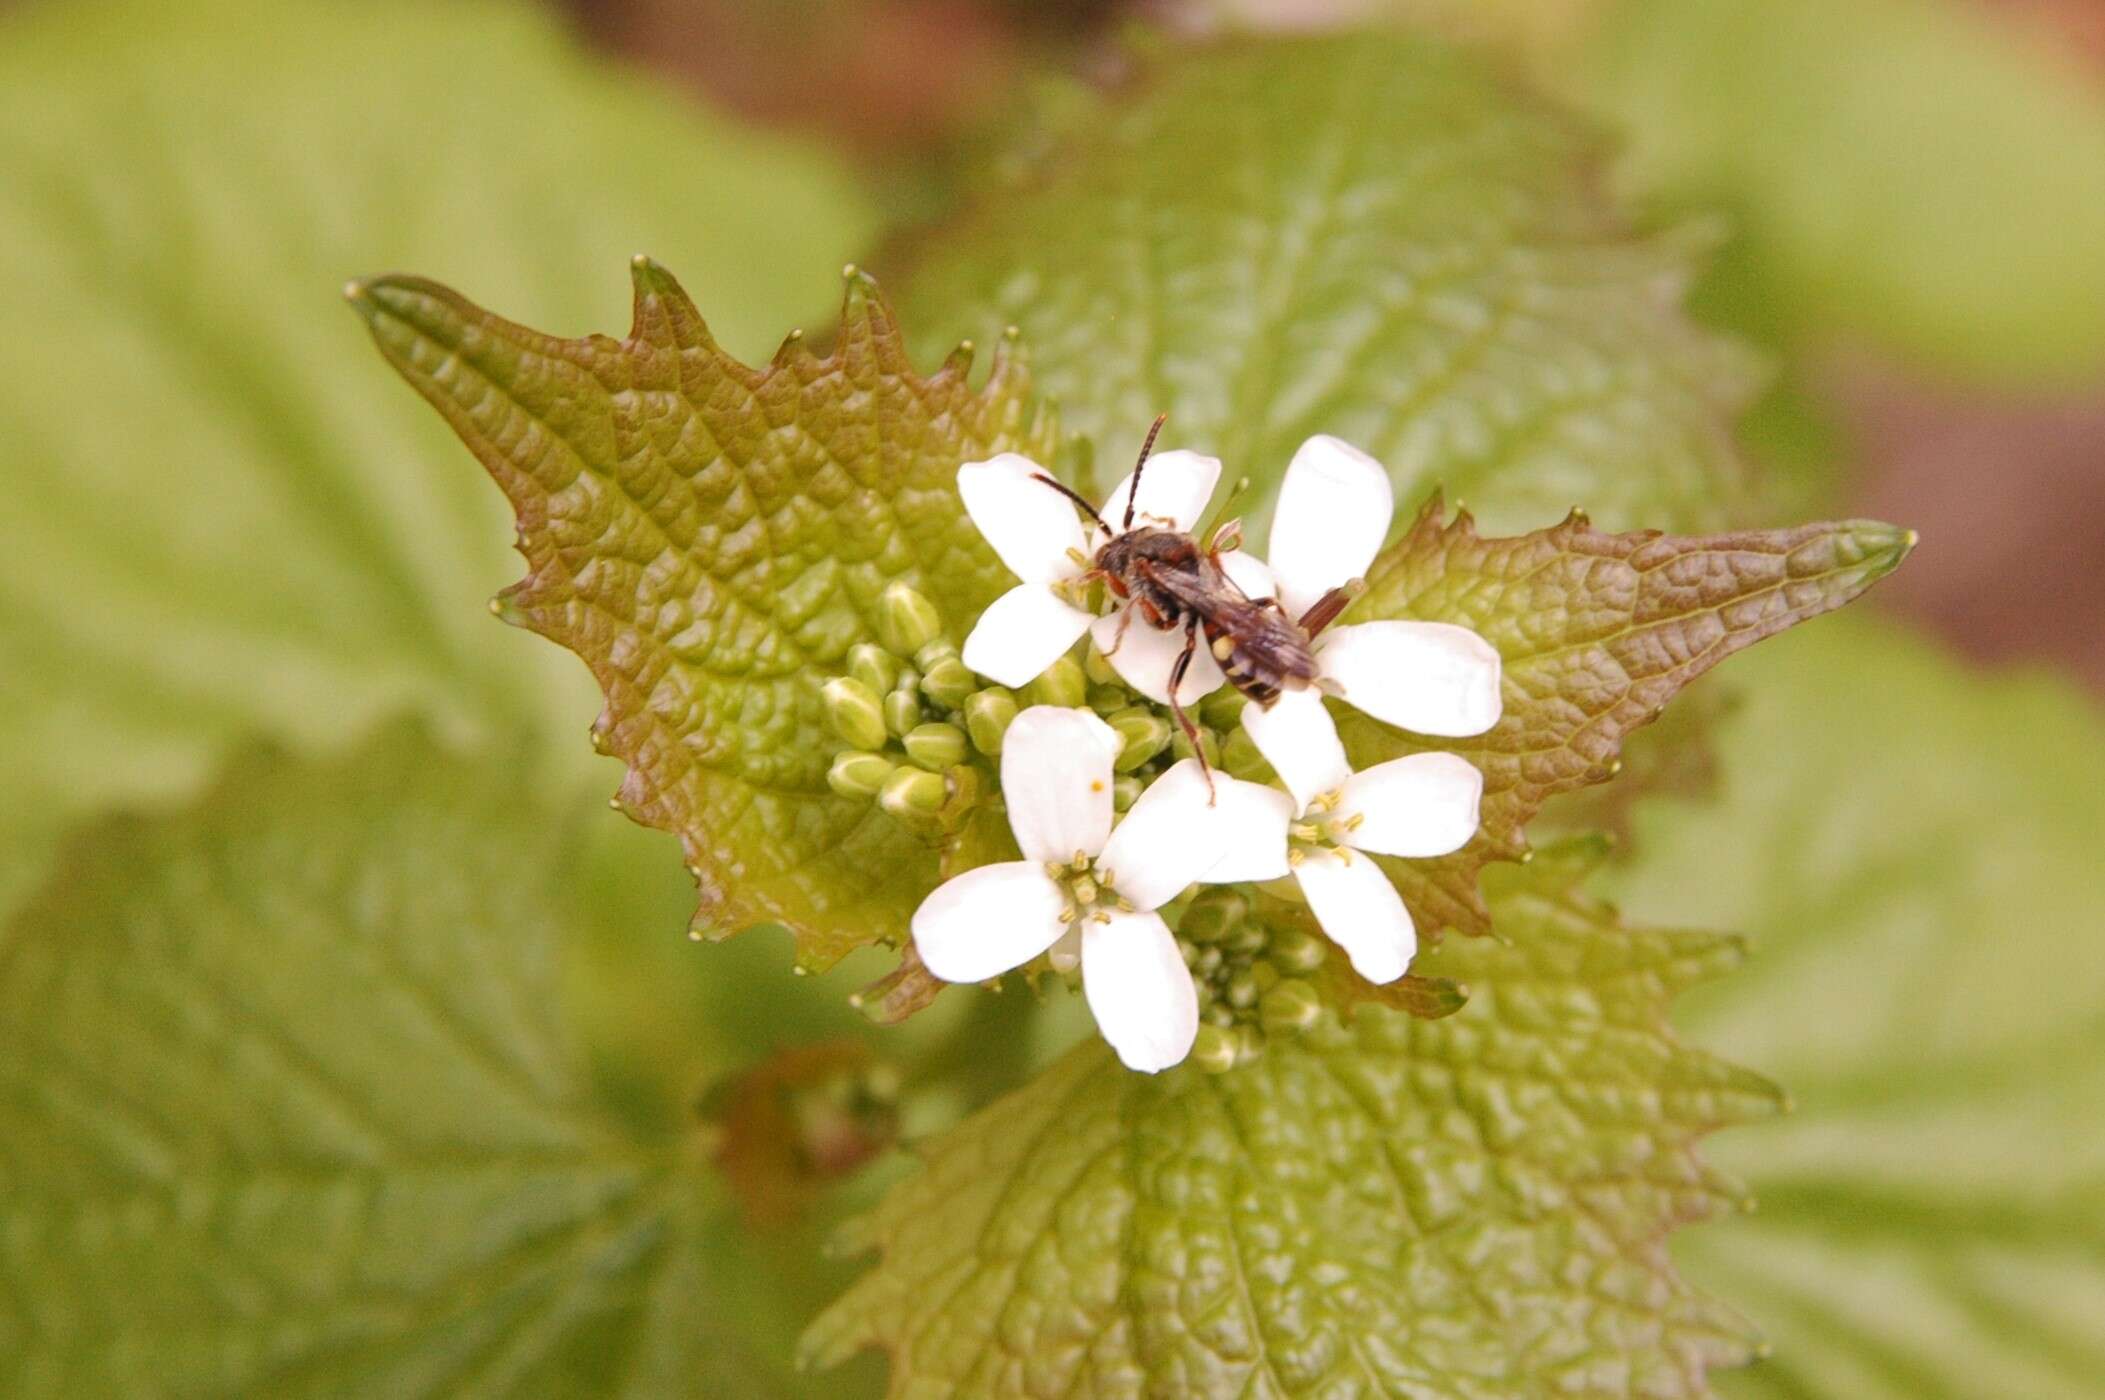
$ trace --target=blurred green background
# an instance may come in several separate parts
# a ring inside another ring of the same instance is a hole
[[[2105,665],[2105,8],[2068,0],[1496,0],[1187,0],[571,0],[571,4],[12,0],[0,12],[0,956],[0,1394],[868,1394],[882,1367],[800,1378],[786,1364],[797,1329],[854,1271],[820,1249],[831,1227],[904,1168],[898,1153],[849,1178],[799,1157],[788,1218],[758,1222],[707,1164],[698,1190],[647,1184],[723,1132],[728,1077],[820,1037],[855,1047],[809,1073],[801,1134],[880,1149],[901,1131],[937,1130],[1073,1039],[1077,1009],[953,995],[903,1029],[876,1032],[842,1002],[884,958],[798,982],[774,931],[698,950],[681,939],[691,896],[671,843],[603,810],[618,773],[583,742],[599,697],[575,659],[489,621],[484,600],[518,573],[505,506],[434,415],[390,375],[336,295],[346,277],[399,268],[441,278],[524,323],[570,335],[625,326],[624,258],[643,249],[677,272],[730,350],[756,361],[791,327],[828,325],[844,260],[911,263],[918,230],[971,203],[1095,84],[1117,84],[1145,46],[1222,32],[1402,22],[1447,32],[1610,135],[1606,177],[1640,224],[1705,246],[1692,312],[1762,354],[1770,377],[1737,434],[1760,484],[1752,520],[1867,513],[1918,527],[1926,543],[1868,610],[1773,644],[1706,684],[1714,722],[1648,797],[1608,811],[1628,839],[1611,883],[1633,918],[1748,932],[1754,963],[1683,1007],[1684,1033],[1787,1084],[1800,1113],[1713,1144],[1765,1207],[1680,1241],[1685,1267],[1769,1332],[1776,1355],[1720,1387],[1743,1396],[2078,1396],[2105,1393],[2105,860],[2105,753],[2096,701]],[[330,966],[325,931],[343,908],[404,933],[399,956],[445,1000],[520,960],[519,984],[454,1014],[444,1040],[310,1013],[376,970]],[[462,879],[502,839],[544,851],[546,897],[385,919],[394,892]],[[170,909],[266,886],[268,870],[299,871],[300,899],[243,908],[225,979]],[[428,835],[415,861],[332,862],[339,808]],[[509,1153],[492,1167],[443,1121],[456,1092]],[[321,1085],[295,1110],[272,1097],[272,1063]],[[419,949],[476,929],[459,962],[418,967]],[[682,1307],[714,1321],[649,1346]],[[519,1083],[562,1111],[494,1106]],[[386,1175],[406,1143],[422,1176]],[[454,1056],[499,1087],[447,1077]]]

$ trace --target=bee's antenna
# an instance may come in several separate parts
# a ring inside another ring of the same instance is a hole
[[[1086,512],[1107,535],[1112,533],[1110,528],[1093,505],[1085,498],[1063,483],[1043,472],[1033,473],[1034,479],[1054,489],[1064,495]]]
[[[1164,412],[1156,417],[1142,445],[1133,473],[1132,488],[1129,492],[1124,516],[1123,529],[1128,530],[1132,528],[1133,520],[1142,471],[1168,415]]]

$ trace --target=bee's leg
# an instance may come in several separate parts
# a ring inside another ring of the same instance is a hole
[[[1112,645],[1102,654],[1107,658],[1116,653],[1123,642],[1137,604],[1129,605],[1120,611],[1118,625],[1115,631]]]
[[[1173,717],[1192,745],[1208,787],[1210,806],[1216,800],[1212,771],[1206,758],[1198,729],[1183,707],[1178,692],[1198,646],[1198,619],[1192,616],[1185,624],[1185,645],[1172,668],[1169,680],[1169,700]]]
[[[1331,589],[1306,611],[1298,621],[1301,628],[1312,638],[1334,621],[1366,588],[1363,580],[1355,580],[1347,584]]]

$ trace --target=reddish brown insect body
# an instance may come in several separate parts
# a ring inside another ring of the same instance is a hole
[[[1145,523],[1134,525],[1134,506],[1146,461],[1166,415],[1156,419],[1141,449],[1121,528],[1114,529],[1086,500],[1048,475],[1037,478],[1075,501],[1110,537],[1093,557],[1091,574],[1102,578],[1113,595],[1132,604],[1122,620],[1119,641],[1134,615],[1160,631],[1183,631],[1186,643],[1170,675],[1170,704],[1174,718],[1198,750],[1198,732],[1176,695],[1203,636],[1230,683],[1254,703],[1269,709],[1284,689],[1313,685],[1319,673],[1311,638],[1341,612],[1351,595],[1341,588],[1320,600],[1299,620],[1290,617],[1273,597],[1251,599],[1222,569],[1218,556],[1240,538],[1239,521],[1222,522],[1202,546],[1192,534]]]

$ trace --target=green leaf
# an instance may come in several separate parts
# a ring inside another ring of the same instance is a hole
[[[1933,0],[1624,0],[1605,6],[1598,32],[1555,65],[1558,77],[1630,138],[1622,174],[1661,208],[1727,213],[1738,236],[1704,296],[1737,327],[1781,339],[1859,335],[1957,371],[2023,379],[2049,374],[2082,381],[2105,369],[2105,148],[2105,96],[2092,76],[1988,9]]]
[[[1691,256],[1681,240],[1635,238],[1600,189],[1598,144],[1568,117],[1511,87],[1475,58],[1423,35],[1356,34],[1326,39],[1237,42],[1157,54],[1130,83],[1077,116],[1008,183],[991,183],[962,215],[902,247],[899,302],[930,337],[1024,329],[1038,382],[1113,469],[1128,459],[1155,413],[1170,413],[1165,443],[1211,452],[1258,483],[1248,511],[1260,525],[1291,451],[1315,431],[1343,435],[1389,464],[1403,499],[1440,484],[1470,500],[1496,529],[1532,529],[1579,502],[1612,526],[1714,527],[1728,519],[1745,486],[1725,426],[1752,389],[1753,367],[1739,350],[1692,326],[1677,309]]]
[[[445,417],[512,501],[530,571],[498,604],[502,615],[580,654],[608,700],[594,728],[595,742],[630,765],[617,802],[640,821],[678,834],[702,893],[694,927],[723,936],[764,921],[790,926],[805,966],[825,966],[859,944],[902,937],[912,909],[936,881],[937,850],[874,806],[834,794],[824,776],[834,750],[819,692],[856,642],[879,640],[879,595],[895,580],[923,589],[943,610],[953,641],[1011,579],[964,513],[954,480],[959,462],[1014,449],[1050,456],[1051,420],[1029,407],[1027,378],[1002,341],[984,388],[968,385],[969,346],[925,379],[908,364],[895,320],[868,278],[850,268],[839,343],[823,359],[793,335],[766,369],[747,369],[720,348],[669,273],[639,257],[630,337],[559,340],[501,320],[432,282],[396,276],[354,286],[350,295],[386,357]]]
[[[2093,1396],[2105,1367],[2105,1142],[2095,1130],[2105,1098],[2105,1031],[2097,1001],[2105,976],[2098,810],[2105,783],[2105,740],[2096,703],[2044,678],[1980,680],[1918,641],[1867,623],[1841,621],[1760,651],[1735,670],[1743,701],[1717,732],[1722,778],[1716,803],[1654,802],[1638,807],[1632,862],[1616,883],[1637,913],[1726,922],[1749,930],[1755,951],[1745,972],[1693,996],[1679,1020],[1695,1035],[1789,1084],[1798,1108],[1785,1122],[1727,1140],[1725,1161],[1753,1178],[1761,1215],[1689,1238],[1683,1257],[1691,1275],[1742,1306],[1773,1340],[1774,1355],[1728,1388],[1742,1397],[1848,1396],[1859,1400],[1966,1400],[1989,1395],[2065,1400]]]
[[[1461,753],[1485,775],[1479,832],[1463,850],[1437,861],[1382,860],[1421,926],[1487,932],[1491,921],[1477,883],[1484,864],[1525,855],[1524,825],[1550,797],[1609,779],[1619,771],[1622,741],[1633,729],[1656,720],[1679,689],[1730,654],[1852,600],[1900,564],[1915,542],[1914,532],[1863,520],[1704,536],[1600,532],[1578,512],[1553,528],[1509,538],[1482,539],[1466,511],[1445,522],[1436,498],[1370,568],[1367,593],[1346,615],[1347,622],[1396,617],[1467,625],[1499,651],[1503,665],[1503,714],[1497,726],[1476,739],[1435,741],[1407,736],[1339,703],[1332,706],[1356,768],[1432,747]]]
[[[593,693],[582,668],[483,615],[486,597],[515,572],[503,504],[470,474],[448,468],[444,428],[394,384],[333,296],[348,274],[391,262],[467,278],[543,323],[588,326],[618,309],[618,283],[602,270],[646,245],[680,257],[732,346],[761,348],[798,316],[825,309],[824,277],[866,239],[873,215],[840,170],[795,144],[754,134],[583,55],[543,8],[484,0],[343,4],[312,0],[80,0],[4,8],[0,28],[0,436],[8,546],[0,555],[0,762],[9,779],[0,814],[0,907],[33,880],[53,839],[83,811],[193,791],[240,736],[261,732],[294,744],[337,743],[392,712],[418,710],[455,735],[557,735],[562,779],[615,778],[579,741]]]
[[[578,1059],[561,1031],[557,971],[565,829],[492,768],[451,760],[414,731],[398,729],[323,767],[252,754],[189,812],[105,821],[78,836],[0,942],[0,1196],[7,1201],[0,1305],[0,1389],[11,1396],[603,1394],[649,1396],[779,1393],[740,1325],[754,1279],[733,1288],[709,1268],[723,1224],[713,1185],[684,1164],[677,1144],[643,1146],[613,1132],[588,1099]]]
[[[1693,1142],[1708,1129],[1770,1113],[1778,1095],[1764,1080],[1679,1044],[1664,1023],[1670,995],[1739,961],[1736,939],[1627,929],[1574,885],[1598,848],[1549,852],[1496,903],[1509,942],[1454,940],[1420,964],[1472,984],[1471,1002],[1448,1020],[1422,1021],[1373,1006],[1225,1074],[1130,1075],[1095,1043],[925,1147],[925,1169],[896,1188],[851,1241],[882,1247],[882,1261],[807,1334],[807,1355],[823,1365],[874,1343],[891,1352],[893,1396],[1325,1395],[1670,1397],[1703,1395],[1705,1369],[1745,1358],[1751,1342],[1741,1322],[1677,1278],[1664,1253],[1666,1232],[1737,1203],[1740,1191],[1696,1159]]]

